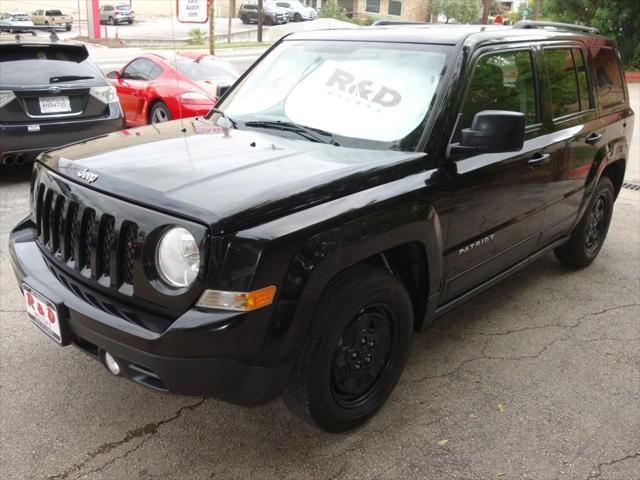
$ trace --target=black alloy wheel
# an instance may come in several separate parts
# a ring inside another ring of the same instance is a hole
[[[573,230],[567,243],[555,249],[554,252],[557,258],[564,263],[571,266],[581,268],[588,266],[596,258],[604,243],[610,225],[615,197],[615,191],[611,180],[607,177],[602,177],[599,181],[588,205],[580,221]]]
[[[292,411],[305,420],[329,432],[341,432],[355,428],[372,416],[384,403],[393,390],[408,359],[413,328],[413,306],[406,288],[398,278],[385,270],[369,265],[357,265],[337,275],[324,290],[284,396],[285,401]]]
[[[391,367],[392,354],[398,347],[397,325],[390,312],[384,304],[374,304],[362,309],[350,322],[337,342],[333,360],[332,394],[338,403],[346,408],[351,408],[361,405],[380,388],[379,377]]]

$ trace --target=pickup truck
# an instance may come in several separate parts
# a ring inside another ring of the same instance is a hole
[[[31,14],[31,19],[34,25],[44,25],[59,26],[65,28],[66,31],[70,31],[73,24],[73,17],[70,15],[64,15],[61,10],[55,9],[44,10],[37,10]]]
[[[603,249],[616,198],[623,182],[634,119],[615,43],[587,27],[532,22],[506,26],[446,26],[418,25],[298,32],[282,38],[230,88],[207,115],[113,133],[41,154],[32,173],[31,213],[11,232],[9,249],[31,322],[60,345],[74,345],[102,363],[109,372],[158,391],[212,396],[243,405],[257,405],[281,395],[298,416],[332,433],[354,428],[374,415],[394,389],[408,360],[414,333],[551,251],[570,270],[589,266]],[[406,385],[401,395],[413,395]]]

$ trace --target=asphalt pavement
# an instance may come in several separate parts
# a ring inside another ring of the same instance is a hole
[[[328,435],[298,421],[279,400],[258,408],[244,409],[210,399],[163,395],[108,374],[104,367],[72,347],[59,348],[27,320],[9,261],[7,245],[9,231],[28,211],[28,169],[0,171],[0,476],[4,479],[181,479],[322,479],[326,478],[381,479],[595,479],[628,480],[640,478],[640,192],[625,188],[618,199],[608,238],[597,260],[588,269],[577,271],[564,267],[550,254],[435,323],[428,331],[415,335],[409,364],[394,392],[380,412],[361,428],[348,434]],[[625,181],[640,181],[639,119]],[[640,111],[640,83],[631,87],[634,111]]]

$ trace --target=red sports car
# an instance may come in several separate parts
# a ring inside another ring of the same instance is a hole
[[[187,52],[160,54],[145,54],[134,59],[121,69],[107,74],[107,78],[116,89],[124,112],[127,126],[132,127],[206,114],[216,103],[218,86],[230,86],[240,75],[231,64],[217,59],[213,56]]]

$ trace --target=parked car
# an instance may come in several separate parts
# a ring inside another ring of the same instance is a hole
[[[34,25],[28,15],[24,12],[12,11],[13,12],[8,12],[0,16],[0,27],[3,31],[18,32],[23,32],[27,30]]]
[[[123,23],[133,24],[136,15],[129,5],[125,4],[117,5],[111,5],[109,4],[101,6],[99,10],[100,20],[101,23],[105,23],[111,25],[117,25]]]
[[[31,161],[44,150],[113,132],[124,127],[124,121],[116,93],[115,88],[109,85],[101,71],[89,60],[87,48],[82,44],[46,41],[38,37],[25,37],[17,41],[12,35],[0,40],[0,164],[7,165],[19,164]]]
[[[217,59],[213,56],[184,52],[174,55],[146,54],[134,59],[121,69],[107,74],[107,78],[117,90],[128,126],[138,126],[206,114],[211,110],[217,101],[218,88],[232,85],[240,75],[231,64]]]
[[[265,2],[263,5],[263,23],[266,25],[274,25],[287,23],[289,20],[288,12],[272,3]],[[243,3],[239,9],[238,16],[244,24],[257,23],[258,19],[258,3]]]
[[[32,13],[31,18],[34,25],[44,25],[59,26],[67,31],[71,30],[73,23],[73,17],[70,15],[64,15],[61,10],[56,9],[44,10],[40,9]]]
[[[295,0],[290,1],[278,1],[274,2],[278,7],[282,8],[287,12],[289,21],[293,21],[298,22],[306,20],[315,20],[317,17],[317,13],[315,9],[311,7],[308,7],[300,2]]]
[[[114,134],[42,155],[33,173],[31,214],[11,232],[9,251],[30,318],[59,345],[74,344],[103,363],[110,372],[156,390],[193,395],[212,395],[237,404],[256,405],[281,395],[299,416],[333,433],[353,428],[372,417],[392,392],[409,357],[412,334],[552,250],[560,261],[578,269],[590,265],[602,249],[629,156],[634,119],[616,45],[587,27],[533,22],[514,26],[412,26],[298,32],[282,38],[230,88],[207,117],[155,125]]]

